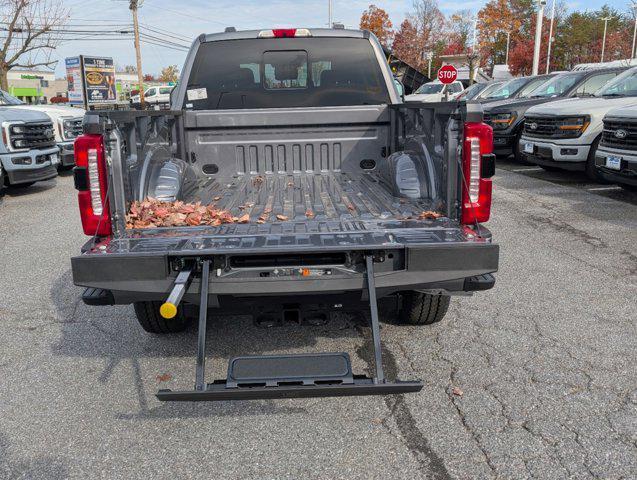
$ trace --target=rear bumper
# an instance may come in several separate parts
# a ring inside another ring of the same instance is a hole
[[[602,147],[600,147],[596,153],[595,164],[598,171],[604,179],[613,183],[619,183],[633,186],[637,186],[637,152],[630,152]],[[621,170],[614,170],[606,168],[606,157],[615,156],[621,158]]]
[[[483,241],[479,243],[464,243],[416,246],[404,248],[385,248],[386,260],[378,265],[375,277],[379,296],[406,290],[438,290],[452,292],[476,291],[484,289],[484,285],[466,279],[498,271],[499,245]],[[87,252],[72,259],[73,280],[76,285],[107,290],[111,293],[115,304],[127,304],[135,301],[164,300],[178,274],[170,269],[170,256],[166,254],[120,255]],[[334,269],[333,274],[304,277],[297,276],[273,278],[260,276],[260,272],[253,270],[249,278],[244,275],[229,275],[221,269],[212,269],[209,287],[210,296],[243,296],[329,294],[350,291],[362,291],[365,286],[365,273],[351,267],[350,271]],[[195,277],[183,299],[189,303],[198,303],[199,279]],[[381,251],[373,248],[366,251]]]

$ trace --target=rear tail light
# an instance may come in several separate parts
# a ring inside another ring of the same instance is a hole
[[[301,28],[299,29],[282,29],[264,30],[259,32],[258,38],[280,38],[311,37],[311,32],[307,29]]]
[[[489,221],[492,199],[492,182],[490,178],[493,174],[495,163],[493,153],[493,131],[491,127],[483,123],[465,123],[465,130],[463,154],[463,170],[464,180],[462,186],[462,205],[461,222],[467,225]]]
[[[92,236],[108,236],[112,234],[109,204],[107,196],[107,176],[103,143],[103,136],[94,134],[85,134],[78,137],[74,143],[75,159],[76,167],[74,168],[75,184],[78,191],[78,199],[84,234]]]

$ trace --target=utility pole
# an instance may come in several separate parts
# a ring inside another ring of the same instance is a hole
[[[137,12],[139,4],[139,0],[130,0],[130,4],[129,7],[132,12],[133,17],[134,35],[134,39],[136,54],[136,60],[138,77],[140,101],[140,105],[141,109],[145,109],[145,103],[143,87],[143,78],[141,57],[140,42],[138,20]]]
[[[533,63],[532,75],[537,76],[539,72],[539,64],[540,56],[541,40],[543,21],[544,8],[546,4],[546,0],[538,0],[538,8],[536,28],[535,41]]]
[[[631,8],[632,6],[633,13],[635,17],[635,22],[633,36],[632,50],[631,59],[634,59],[637,55],[636,47],[637,45],[637,3],[633,0]]]
[[[333,9],[332,0],[328,0],[328,28],[332,28],[333,20]]]
[[[554,22],[556,7],[556,1],[558,0],[553,0],[551,14],[550,30],[549,31],[548,46],[547,57],[546,72],[547,76],[550,72],[550,62],[551,54],[553,39],[553,34]]]
[[[601,63],[605,62],[604,61],[605,50],[606,40],[607,29],[608,21],[612,19],[612,17],[608,16],[610,17],[605,17],[601,19],[604,23],[604,28],[603,39],[601,57]]]

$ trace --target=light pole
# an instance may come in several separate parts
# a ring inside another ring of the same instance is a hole
[[[328,0],[328,28],[332,28],[333,17],[333,13],[332,0]]]
[[[630,58],[633,59],[637,53],[634,48],[637,46],[637,2],[633,1],[632,7],[633,11],[633,15],[635,16],[635,28],[633,31],[633,48],[632,52],[633,52]]]
[[[538,0],[538,8],[536,28],[535,41],[533,63],[532,75],[537,76],[539,72],[539,64],[540,56],[541,40],[543,20],[544,8],[546,4],[546,0]]]
[[[612,19],[612,17],[608,16],[610,17],[605,17],[601,19],[604,23],[604,28],[603,39],[601,55],[601,63],[605,62],[604,61],[605,48],[606,40],[607,29],[608,21]]]
[[[556,1],[558,0],[553,0],[551,14],[551,18],[549,34],[548,42],[547,59],[546,70],[546,74],[550,74],[550,61],[553,39],[553,31],[555,14],[556,6]]]
[[[506,33],[507,37],[506,50],[505,59],[505,63],[508,67],[509,59],[510,41],[510,35],[511,33],[507,31]]]

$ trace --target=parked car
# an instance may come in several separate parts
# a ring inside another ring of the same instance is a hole
[[[3,183],[0,187],[10,185],[28,186],[38,181],[47,180],[57,176],[57,166],[59,162],[59,149],[56,144],[53,123],[44,112],[0,106],[0,121],[2,132],[2,141],[0,145],[0,177],[3,177]]]
[[[405,101],[432,102],[439,102],[444,101],[447,97],[449,101],[454,99],[463,92],[464,88],[463,84],[459,81],[455,81],[450,84],[445,85],[438,81],[435,81],[424,84],[420,87],[412,94],[405,97]]]
[[[170,101],[170,93],[174,87],[169,85],[162,85],[158,86],[149,87],[144,93],[144,100],[147,104],[151,105],[168,104]],[[131,97],[131,104],[136,105],[140,105],[140,98],[139,94],[138,94]]]
[[[513,155],[522,160],[519,148],[526,111],[531,107],[560,99],[581,96],[589,96],[622,72],[627,68],[613,68],[594,70],[582,71],[559,74],[545,82],[535,89],[518,98],[494,102],[484,105],[485,122],[494,128],[494,149],[497,156],[506,157]]]
[[[603,120],[604,126],[601,140],[595,155],[596,166],[601,177],[610,182],[616,183],[628,190],[637,191],[637,103],[630,106],[625,106],[609,111]],[[627,77],[622,89],[618,88],[614,91],[608,91],[609,94],[629,96],[632,100],[637,94],[637,75],[633,73],[629,81]]]
[[[456,97],[456,100],[463,100],[470,101],[475,99],[483,92],[496,84],[499,86],[502,82],[490,81],[492,82],[475,83],[469,86]]]
[[[491,128],[483,123],[480,104],[436,103],[402,103],[381,46],[375,36],[365,31],[318,29],[282,29],[201,35],[194,41],[183,68],[184,76],[172,96],[170,112],[90,112],[85,118],[85,133],[76,140],[75,180],[84,232],[92,238],[72,260],[73,283],[87,288],[81,298],[89,305],[133,304],[141,328],[157,334],[185,330],[190,319],[189,308],[199,315],[197,383],[194,391],[159,391],[158,400],[226,400],[308,396],[367,395],[420,391],[422,382],[390,382],[383,375],[377,303],[378,297],[398,324],[425,325],[442,320],[452,295],[492,288],[500,251],[483,223],[489,220],[494,163]],[[348,354],[254,356],[231,359],[226,381],[207,383],[203,366],[208,308],[227,312],[240,308],[268,322],[320,320],[326,308],[368,310],[374,340],[375,378],[353,376]]]
[[[538,165],[548,170],[558,169],[576,171],[585,171],[588,177],[597,181],[604,180],[595,166],[596,153],[604,130],[603,118],[611,110],[622,105],[637,104],[637,68],[633,68],[617,76],[593,95],[570,98],[532,107],[525,113],[525,122],[519,148],[527,162]]]
[[[552,73],[547,75],[533,76],[514,78],[505,82],[485,96],[481,98],[481,103],[486,103],[509,99],[514,99],[523,97],[534,90],[542,84],[554,76]]]
[[[59,166],[68,168],[74,166],[74,156],[73,143],[75,139],[82,131],[82,121],[85,111],[84,109],[80,108],[56,104],[47,105],[39,104],[28,104],[10,95],[6,92],[0,90],[0,104],[6,107],[31,110],[40,111],[47,115],[53,123],[55,135],[55,139],[60,151],[60,159]]]
[[[488,82],[487,87],[475,96],[472,100],[476,101],[480,101],[489,96],[492,92],[498,88],[504,83],[506,82],[502,81],[491,81],[493,82]]]

